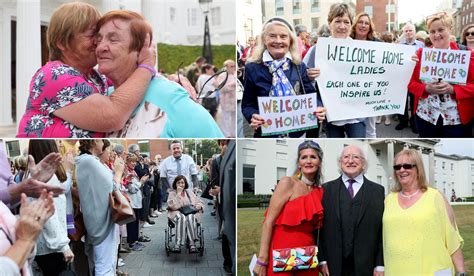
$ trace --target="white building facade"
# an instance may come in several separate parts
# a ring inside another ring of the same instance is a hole
[[[474,158],[456,155],[446,155],[437,153],[435,156],[435,162],[434,166],[435,170],[435,187],[444,194],[447,198],[451,198],[452,190],[454,190],[457,197],[465,197],[474,195]]]
[[[247,40],[251,37],[255,38],[255,36],[259,34],[262,28],[263,23],[262,4],[262,0],[237,0],[238,3],[236,7],[237,19],[236,31],[237,39],[242,45],[246,45]]]
[[[263,15],[263,22],[274,16],[282,17],[288,20],[293,26],[299,24],[306,26],[307,30],[311,32],[316,32],[320,26],[327,23],[327,15],[328,15],[330,6],[335,3],[341,3],[341,2],[349,4],[351,8],[355,11],[355,5],[354,1],[348,0],[275,0],[262,0],[264,4],[262,9]]]
[[[45,54],[46,40],[45,34],[52,14],[57,7],[64,3],[73,2],[65,0],[0,0],[0,126],[10,126],[19,121],[24,112],[29,92],[29,86],[31,79],[34,74],[48,58]],[[203,45],[204,27],[204,11],[208,14],[212,45],[235,44],[235,0],[214,0],[200,7],[199,0],[90,0],[85,2],[92,4],[103,14],[111,10],[120,9],[126,9],[140,13],[149,21],[153,28],[154,41],[170,44],[189,45]]]
[[[369,140],[337,139],[322,139],[318,141],[324,153],[322,168],[323,172],[324,182],[335,179],[340,176],[337,160],[344,146],[351,144],[359,146],[364,152],[369,164],[365,177],[384,186],[387,194],[394,183],[393,168],[393,156],[404,148],[412,148],[420,151],[429,183],[450,198],[452,189],[445,188],[439,183],[448,182],[442,179],[451,179],[450,166],[441,171],[437,166],[441,164],[441,158],[450,158],[455,165],[454,180],[457,197],[473,196],[474,160],[463,157],[458,160],[435,153],[435,145],[440,141],[433,139],[392,139],[388,140],[374,139]],[[260,194],[271,194],[271,191],[280,178],[286,175],[293,175],[296,169],[297,161],[297,147],[303,141],[298,139],[289,139],[263,140],[247,139],[238,141],[237,154],[237,191],[239,195],[245,192]]]

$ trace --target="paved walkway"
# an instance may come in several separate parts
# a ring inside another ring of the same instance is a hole
[[[167,219],[166,212],[153,220],[157,223],[151,227],[144,229],[144,233],[152,239],[152,242],[144,243],[146,246],[142,251],[125,254],[121,254],[126,265],[118,269],[127,272],[132,276],[137,275],[141,276],[156,275],[183,276],[222,276],[227,275],[222,268],[223,260],[220,241],[214,240],[217,236],[217,222],[216,218],[210,215],[213,207],[208,205],[206,200],[202,200],[206,203],[201,225],[204,231],[205,247],[204,255],[201,257],[197,254],[189,254],[183,249],[181,254],[172,254],[168,257],[164,248],[165,236],[164,230],[167,224]]]
[[[0,127],[0,137],[5,138],[13,138],[15,137],[17,132],[17,128],[16,124],[11,124],[13,125],[1,126]]]

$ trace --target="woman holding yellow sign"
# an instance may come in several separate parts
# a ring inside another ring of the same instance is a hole
[[[292,27],[287,21],[282,18],[276,17],[268,20],[264,25],[261,34],[258,38],[257,46],[252,56],[248,61],[245,68],[245,74],[244,91],[242,101],[242,113],[254,131],[254,137],[262,137],[262,127],[268,127],[268,121],[260,114],[258,101],[258,97],[282,97],[316,93],[316,89],[308,78],[306,66],[302,63],[297,46],[297,40]],[[276,135],[270,135],[265,137],[304,137],[317,136],[312,132],[308,134],[308,130],[301,130],[293,132],[290,130]],[[325,120],[325,109],[318,98],[314,113],[310,114],[309,119],[316,119],[320,121]]]
[[[465,84],[456,84],[450,83],[443,78],[439,77],[432,81],[422,82],[420,79],[420,73],[426,73],[428,66],[422,66],[423,61],[422,54],[423,49],[419,49],[417,53],[419,59],[414,70],[408,89],[415,97],[414,110],[414,114],[420,137],[442,138],[443,137],[471,137],[469,124],[474,116],[474,56],[471,52],[470,59],[466,60],[468,67],[466,82]],[[433,49],[457,50],[461,50],[458,44],[449,40],[452,28],[452,19],[444,13],[434,15],[427,19],[427,24],[429,31],[429,37],[433,44]],[[458,70],[461,75],[466,75],[465,71]],[[436,60],[433,52],[431,61]],[[427,54],[424,62],[429,58]]]

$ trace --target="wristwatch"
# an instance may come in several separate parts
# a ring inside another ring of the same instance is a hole
[[[468,276],[468,274],[464,272],[458,272],[457,271],[456,276]]]

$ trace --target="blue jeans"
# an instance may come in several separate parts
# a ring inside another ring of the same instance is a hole
[[[366,136],[366,126],[364,121],[362,122],[351,124],[346,124],[342,126],[337,126],[331,123],[327,123],[326,129],[328,138],[345,138],[347,134],[348,139],[349,138],[365,138]]]
[[[415,120],[419,133],[419,137],[424,138],[443,138],[447,137],[456,138],[463,138],[470,137],[470,125],[465,125],[461,124],[457,125],[443,125],[443,119],[440,115],[436,124],[436,125],[431,124],[431,123],[424,120],[417,115],[416,116]]]

